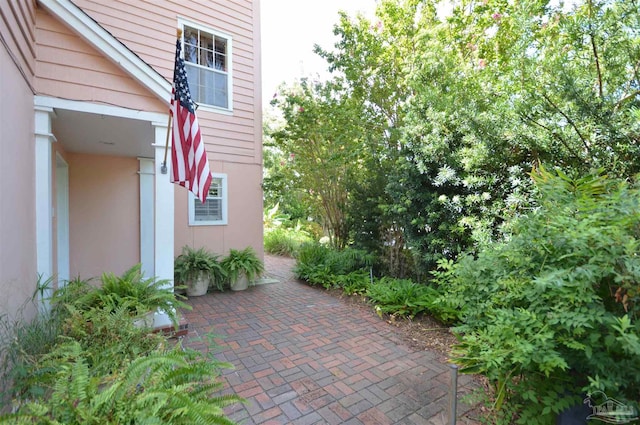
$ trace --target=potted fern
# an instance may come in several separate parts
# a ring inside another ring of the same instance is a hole
[[[242,250],[231,249],[227,257],[223,258],[221,265],[225,272],[229,281],[232,290],[237,291],[247,289],[248,285],[251,283],[264,272],[264,264],[258,257],[255,251],[252,247],[248,247]]]
[[[225,274],[217,256],[211,253],[204,248],[195,249],[188,246],[184,246],[181,254],[176,259],[174,265],[174,272],[175,280],[185,285],[188,297],[205,295],[210,284],[214,285],[222,291],[225,278]]]

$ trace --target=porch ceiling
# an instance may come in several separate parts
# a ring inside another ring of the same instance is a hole
[[[154,138],[154,129],[149,121],[61,109],[55,108],[56,117],[53,121],[52,126],[53,133],[67,152],[133,157],[154,157],[154,149],[152,145]]]

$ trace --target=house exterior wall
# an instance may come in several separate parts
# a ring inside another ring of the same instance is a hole
[[[67,99],[123,106],[128,108],[156,112],[166,113],[168,108],[164,102],[158,99],[119,67],[60,22],[42,9],[36,9],[36,43],[37,55],[35,89],[39,95],[45,95]]]
[[[259,1],[251,0],[221,1],[210,1],[211,6],[205,7],[202,2],[187,2],[175,0],[159,0],[152,2],[115,2],[107,0],[76,0],[76,4],[112,34],[168,80],[172,81],[175,49],[176,30],[180,17],[233,36],[233,113],[229,115],[200,109],[198,115],[201,131],[209,152],[220,160],[247,163],[261,163],[261,121],[260,58],[259,54],[260,40]],[[259,133],[255,132],[256,122]]]
[[[201,107],[198,111],[198,120],[213,173],[227,173],[229,195],[228,224],[224,226],[188,226],[188,198],[186,190],[178,188],[175,192],[175,255],[179,254],[183,245],[204,246],[220,254],[225,254],[231,248],[243,248],[250,245],[263,257],[262,200],[262,121],[260,37],[260,2],[255,0],[212,1],[210,7],[203,7],[200,3],[174,0],[147,2],[136,0],[119,1],[116,9],[111,2],[99,0],[76,0],[76,4],[169,81],[173,78],[173,65],[178,18],[185,19],[233,36],[233,110],[231,114],[214,112]]]
[[[188,205],[189,199],[187,191],[183,190],[176,190],[175,197],[176,212],[175,217],[175,252],[180,253],[183,246],[187,245],[195,247],[205,246],[214,253],[222,255],[228,253],[229,249],[242,249],[251,245],[262,258],[264,254],[263,250],[262,203],[256,206],[256,199],[262,199],[262,188],[256,183],[261,181],[262,169],[251,165],[235,163],[222,163],[214,160],[212,164],[215,172],[226,174],[228,182],[228,224],[212,226],[189,226],[188,209],[177,206]]]
[[[33,26],[35,1],[8,0],[0,3],[0,92],[4,100],[0,104],[0,188],[0,315],[14,316],[22,304],[32,296],[36,288],[35,207],[34,193],[35,189],[35,174],[33,170],[33,159],[35,155],[33,99],[33,71],[35,60]],[[31,317],[35,312],[35,307],[24,309],[25,318]]]
[[[229,191],[228,224],[224,226],[188,226],[187,190],[175,187],[174,251],[178,254],[184,244],[206,247],[221,254],[250,245],[262,256],[262,138],[259,1],[244,0],[228,1],[211,1],[209,7],[173,0],[148,2],[136,0],[73,0],[77,6],[153,68],[168,81],[172,80],[177,19],[186,19],[233,36],[233,106],[231,112],[222,113],[202,108],[198,112],[198,118],[213,173],[227,173]],[[69,166],[70,276],[91,277],[106,271],[120,273],[140,260],[138,159],[96,156],[68,152],[65,157]],[[169,99],[159,99],[117,64],[113,63],[81,37],[42,8],[37,8],[34,13],[37,58],[34,83],[35,90],[39,95],[118,106],[143,111],[167,113]],[[57,143],[64,147],[64,139]],[[101,217],[108,217],[106,224]]]
[[[71,224],[70,231],[70,276],[83,278],[98,277],[104,272],[120,274],[140,261],[139,198],[138,160],[134,158],[67,153],[66,157],[69,168],[69,219]]]
[[[259,0],[211,1],[211,6],[205,8],[201,3],[170,0],[123,2],[117,3],[105,0],[75,0],[78,6],[168,80],[172,80],[177,20],[185,19],[233,36],[233,104],[231,115],[202,108],[198,109],[198,118],[213,173],[227,173],[229,194],[228,225],[188,227],[188,198],[186,190],[178,188],[175,192],[175,254],[179,254],[183,245],[204,246],[222,255],[232,248],[243,248],[250,244],[263,257],[262,202],[262,140],[260,30]]]

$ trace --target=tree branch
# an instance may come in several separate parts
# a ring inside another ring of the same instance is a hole
[[[603,99],[603,84],[598,52],[595,40],[595,36],[593,31],[591,22],[592,16],[592,1],[590,0],[589,3],[589,16],[590,20],[589,25],[589,34],[593,52],[595,61],[596,68],[598,79],[598,85],[599,95],[600,99]]]
[[[559,113],[564,117],[574,130],[577,134],[581,140],[584,147],[587,153],[591,154],[590,147],[589,149],[588,141],[582,134],[578,128],[576,123],[563,111],[544,93],[542,95],[547,102]]]
[[[545,130],[551,134],[555,138],[561,142],[561,143],[569,153],[572,156],[579,161],[583,159],[577,154],[573,150],[569,145],[565,139],[553,129],[537,121],[531,117],[527,115],[523,114],[523,118],[535,125]]]
[[[624,95],[614,106],[614,112],[618,112],[617,111],[622,104],[634,98],[635,97],[640,95],[640,90],[637,90],[627,95]]]
[[[598,85],[599,95],[600,99],[603,99],[603,86],[602,75],[600,66],[598,53],[597,48],[595,42],[595,38],[593,34],[590,34],[590,36],[595,62],[598,78]]]

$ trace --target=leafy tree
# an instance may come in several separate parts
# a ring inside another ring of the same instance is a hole
[[[266,110],[263,116],[263,132],[264,136],[263,145],[263,190],[265,207],[270,210],[276,207],[277,212],[293,222],[301,220],[306,221],[311,214],[309,206],[305,204],[303,190],[296,185],[296,177],[293,170],[289,165],[292,159],[288,152],[283,152],[276,144],[272,136],[276,132],[281,131],[285,124],[278,110],[272,108]]]
[[[332,72],[343,77],[352,102],[356,103],[361,112],[358,123],[365,135],[360,154],[367,173],[357,173],[349,183],[350,202],[347,207],[351,238],[355,245],[380,254],[385,272],[398,276],[406,276],[412,274],[411,258],[407,254],[403,230],[391,206],[393,200],[387,190],[388,180],[398,156],[404,117],[403,106],[410,92],[407,85],[413,51],[413,39],[419,28],[414,21],[415,12],[420,6],[420,2],[415,0],[399,2],[387,0],[380,2],[373,22],[362,16],[352,18],[342,13],[333,33],[339,37],[332,51],[316,46],[315,51],[326,59]]]
[[[511,1],[461,1],[449,17],[422,28],[415,38],[414,70],[411,74],[409,86],[413,96],[406,108],[403,149],[392,182],[396,211],[401,219],[409,244],[419,252],[425,268],[432,267],[438,257],[453,258],[464,249],[478,248],[500,236],[504,220],[529,208],[532,188],[525,173],[540,160],[580,174],[594,168],[605,168],[611,175],[630,176],[640,171],[638,111],[640,104],[638,69],[640,50],[638,39],[640,12],[636,1],[589,1],[578,3],[570,10],[564,10],[546,0]],[[402,190],[410,180],[410,191]]]
[[[568,7],[546,0],[526,0],[515,2],[500,0],[463,0],[446,16],[439,12],[440,2],[433,0],[383,0],[379,4],[374,21],[342,14],[333,32],[339,37],[334,50],[316,49],[336,74],[335,87],[340,86],[340,99],[352,109],[349,131],[357,133],[359,149],[345,185],[348,195],[340,208],[350,240],[361,246],[386,254],[390,269],[401,270],[398,261],[406,245],[411,247],[423,273],[433,267],[438,258],[453,258],[466,249],[480,250],[485,243],[501,238],[508,219],[530,209],[533,188],[526,173],[540,160],[580,174],[594,168],[604,168],[612,175],[624,177],[640,172],[640,116],[639,83],[640,44],[637,37],[640,24],[638,1],[585,0]],[[315,120],[316,127],[330,120]]]
[[[288,166],[295,177],[295,184],[297,188],[304,190],[304,200],[320,218],[331,239],[333,245],[340,248],[345,246],[350,238],[346,218],[346,206],[348,202],[348,182],[353,175],[363,171],[362,162],[359,157],[359,145],[363,132],[357,125],[360,110],[351,102],[346,90],[339,79],[324,83],[303,79],[300,84],[275,99],[273,103],[279,106],[287,125],[281,130],[273,134],[274,142],[282,152],[286,152],[289,157]]]

